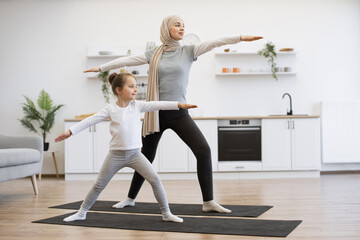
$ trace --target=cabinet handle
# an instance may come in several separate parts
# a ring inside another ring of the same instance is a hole
[[[287,128],[288,129],[290,129],[290,120],[287,120],[288,125]]]
[[[260,127],[240,127],[242,128],[236,127],[232,127],[228,128],[218,128],[219,131],[247,131],[256,130],[260,130]]]
[[[91,132],[91,125],[89,128],[89,132]]]
[[[293,119],[292,122],[292,129],[295,129],[295,123]]]
[[[94,125],[94,132],[96,132],[96,125]]]
[[[237,166],[234,168],[239,169],[244,169],[244,166]]]

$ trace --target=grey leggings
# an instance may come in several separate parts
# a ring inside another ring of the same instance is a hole
[[[102,191],[106,186],[111,179],[118,171],[124,167],[129,167],[133,169],[141,175],[150,183],[154,193],[156,199],[160,207],[161,213],[170,212],[165,191],[159,176],[153,168],[151,164],[141,152],[140,149],[133,149],[131,150],[110,150],[102,166],[99,174],[95,183],[92,188],[87,195],[81,206],[81,210],[88,211],[94,203]]]

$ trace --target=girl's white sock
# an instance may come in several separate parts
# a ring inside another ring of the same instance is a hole
[[[163,213],[162,217],[163,221],[169,221],[173,222],[182,223],[183,221],[183,219],[178,217],[174,215],[170,212],[167,212]]]
[[[64,219],[63,220],[63,221],[68,222],[70,222],[80,220],[85,220],[86,218],[86,214],[87,212],[83,210],[80,209],[78,212]]]
[[[128,197],[126,199],[113,205],[112,207],[115,208],[123,208],[129,206],[134,206],[135,204],[135,199],[132,199]]]
[[[207,212],[213,211],[223,213],[231,213],[231,210],[229,209],[227,209],[221,206],[213,200],[205,202],[203,202],[203,204],[202,211]]]

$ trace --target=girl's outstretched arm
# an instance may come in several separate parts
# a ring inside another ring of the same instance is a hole
[[[178,103],[178,108],[181,109],[179,108],[186,109],[196,108],[199,106],[191,104]]]
[[[68,130],[63,133],[56,138],[55,137],[55,142],[59,142],[64,140],[70,137],[70,136],[78,134],[80,132],[85,129],[102,121],[109,117],[109,105],[108,105],[96,114],[86,118],[74,125]]]
[[[218,47],[229,44],[234,44],[238,43],[242,41],[253,41],[258,40],[264,38],[260,36],[246,36],[240,35],[242,36],[237,35],[239,36],[227,37],[223,37],[211,40],[206,41],[199,44],[196,44],[194,48],[194,58],[195,58],[205,53],[210,51],[215,48]]]
[[[71,130],[68,130],[66,131],[60,135],[56,138],[55,137],[55,142],[60,142],[70,137],[72,134]]]

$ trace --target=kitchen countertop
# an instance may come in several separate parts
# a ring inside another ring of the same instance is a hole
[[[195,120],[223,120],[242,119],[279,119],[298,118],[318,118],[321,116],[317,115],[298,115],[294,114],[296,115],[277,115],[257,116],[238,116],[210,117],[191,117]],[[64,120],[65,122],[80,121],[85,118],[75,118],[71,119],[66,119]]]
[[[215,120],[219,120],[226,119],[224,120],[239,119],[275,119],[300,118],[318,118],[321,116],[315,115],[268,115],[266,116],[239,116],[229,117],[231,116],[223,117],[193,117],[193,119],[197,120],[197,119],[201,120],[202,119],[206,120],[210,119]]]

